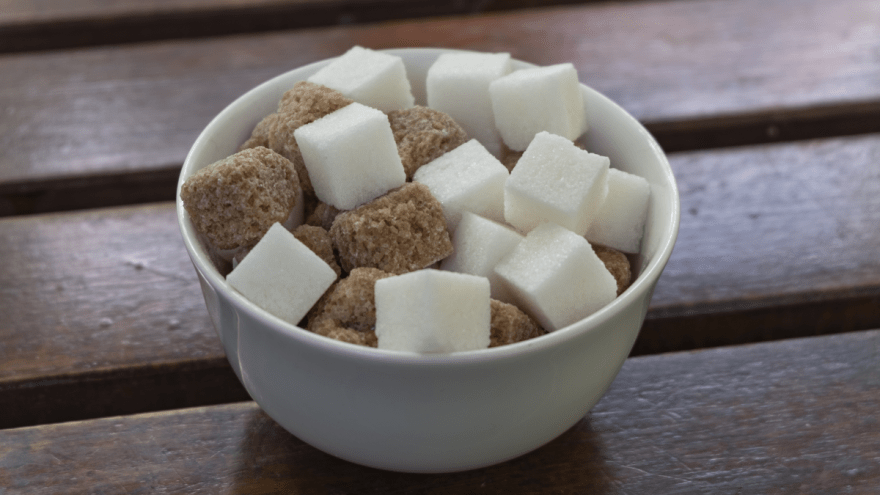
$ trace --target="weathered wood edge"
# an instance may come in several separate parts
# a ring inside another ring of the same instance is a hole
[[[812,336],[831,335],[880,327],[880,287],[871,287],[864,290],[832,294],[803,294],[795,298],[729,301],[720,305],[684,306],[650,309],[630,355],[634,356],[772,341]]]
[[[749,145],[797,141],[819,138],[847,136],[880,132],[880,99],[823,106],[819,105],[800,108],[773,109],[757,112],[747,112],[736,115],[721,115],[709,118],[699,118],[676,121],[643,122],[645,126],[667,153]]]
[[[0,429],[174,409],[228,403],[250,399],[224,356],[159,364],[148,366],[118,367],[110,369],[55,376],[30,377],[20,380],[6,380],[0,384]]]

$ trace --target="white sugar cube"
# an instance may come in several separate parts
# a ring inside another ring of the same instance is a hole
[[[629,253],[638,253],[647,215],[648,203],[650,195],[650,185],[644,178],[615,169],[610,169],[608,175],[608,194],[587,232],[586,237],[591,243],[597,243]]]
[[[294,131],[294,136],[301,150],[304,162],[317,196],[320,200],[342,210],[352,209],[404,184],[406,176],[387,116],[379,110],[356,103],[352,103],[320,119],[300,127]]]
[[[471,140],[419,168],[413,176],[413,181],[425,184],[442,206],[448,229],[454,231],[464,211],[469,211],[497,221],[503,221],[504,186],[509,175],[508,170],[476,140]]]
[[[227,276],[228,283],[253,303],[279,318],[296,325],[336,279],[336,274],[330,266],[283,227],[279,223],[275,223],[239,264]]]
[[[310,82],[323,85],[338,91],[357,102],[387,112],[394,110],[409,108],[414,105],[414,99],[403,62],[400,57],[368,49],[358,46],[354,47],[307,79]]]
[[[502,147],[501,136],[496,128],[495,119],[489,92],[489,85],[497,79],[510,73],[512,69],[509,53],[447,53],[441,55],[429,69],[426,78],[427,106],[448,114],[472,137],[480,141],[495,157],[501,157]]]
[[[610,162],[608,158],[593,154],[579,148],[565,138],[542,131],[534,139],[517,163],[505,185],[504,214],[507,222],[525,233],[544,221],[554,222],[580,235],[584,235],[607,195],[607,178]]]
[[[465,212],[452,236],[453,254],[442,261],[440,269],[486,277],[489,281],[491,297],[498,300],[509,303],[514,303],[512,296],[507,292],[506,285],[500,281],[494,271],[495,266],[523,240],[524,236],[506,226],[469,212]]]
[[[545,131],[562,136],[573,141],[588,130],[583,97],[576,70],[571,63],[518,70],[491,83],[489,89],[496,125],[506,145],[513,150],[523,152],[537,133]]]
[[[536,227],[495,268],[495,272],[506,285],[520,308],[537,320],[548,331],[553,331],[576,322],[588,316],[612,301],[616,296],[617,288],[615,279],[595,253],[586,239],[562,227],[548,222]]]
[[[484,277],[429,269],[425,269],[379,280],[375,284],[376,320],[376,333],[378,340],[378,348],[421,353],[446,353],[487,348],[490,341],[490,299],[489,281]]]

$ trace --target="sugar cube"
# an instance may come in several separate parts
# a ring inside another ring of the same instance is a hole
[[[301,153],[294,137],[294,131],[301,126],[314,121],[353,102],[339,92],[326,87],[305,81],[299,81],[290,89],[284,93],[278,106],[278,111],[267,116],[255,126],[249,139],[241,145],[240,150],[260,146],[264,146],[275,151],[291,161],[295,168],[303,191],[308,198],[314,197],[314,191],[307,171],[304,165]]]
[[[495,266],[521,242],[524,237],[511,228],[469,212],[465,212],[452,235],[453,253],[441,262],[441,269],[451,271],[487,277],[490,283],[491,297],[500,301],[512,303],[514,298],[507,292],[506,286],[497,276],[494,271]]]
[[[493,298],[490,302],[491,314],[491,322],[490,347],[495,347],[523,341],[545,334],[544,330],[531,318],[520,310],[514,305],[499,301]]]
[[[414,106],[414,98],[402,59],[397,56],[375,51],[358,46],[354,47],[307,79],[307,81],[326,86],[339,91],[356,102],[387,112]]]
[[[442,205],[449,230],[454,231],[464,211],[469,211],[497,221],[504,221],[504,186],[509,175],[508,170],[476,140],[472,140],[444,154],[419,168],[413,176],[413,181],[425,184]]]
[[[292,163],[281,155],[264,147],[257,147],[241,151],[201,169],[187,180],[181,187],[181,199],[196,229],[210,241],[213,248],[221,250],[233,250],[255,244],[275,222],[283,222],[299,211],[294,207],[302,201],[298,177]]]
[[[502,145],[501,137],[495,125],[495,118],[489,93],[489,85],[497,79],[510,73],[512,69],[509,53],[463,53],[443,53],[429,68],[426,78],[426,89],[428,106],[447,113],[461,125],[470,137],[478,139],[495,157],[501,157]]]
[[[293,229],[290,229],[295,238],[304,244],[329,265],[334,271],[338,277],[341,276],[341,269],[335,257],[331,238],[328,231],[321,227],[308,225],[299,225]]]
[[[387,116],[378,110],[357,103],[353,103],[293,131],[318,199],[340,209],[349,210],[406,183],[406,176],[397,149]]]
[[[587,123],[583,97],[576,70],[571,63],[517,70],[492,82],[489,89],[496,125],[506,145],[514,151],[524,151],[538,131],[546,131],[562,136],[573,141],[587,130]]]
[[[495,272],[506,285],[520,308],[535,319],[548,331],[553,331],[581,320],[612,301],[616,297],[617,287],[615,279],[595,253],[586,239],[561,226],[547,222],[536,227],[495,268]]]
[[[647,211],[650,194],[650,185],[644,178],[615,169],[610,169],[608,175],[608,190],[607,197],[598,211],[587,232],[586,237],[591,243],[597,243],[629,253],[634,253],[638,252],[647,216]]]
[[[632,273],[630,263],[625,254],[618,250],[597,244],[592,244],[593,250],[611,274],[615,279],[617,286],[617,295],[619,295],[628,288],[631,282]]]
[[[348,271],[361,266],[373,267],[392,273],[400,274],[425,268],[448,256],[452,251],[452,245],[440,204],[425,185],[412,182],[353,210],[340,213],[334,220],[330,230],[343,270]]]
[[[317,305],[321,307],[313,311],[309,318],[308,329],[316,333],[354,344],[376,347],[377,341],[375,333],[376,315],[374,288],[376,281],[392,275],[388,273],[374,268],[359,267],[352,270],[348,277],[341,280],[330,289],[322,302]]]
[[[542,131],[534,139],[517,163],[505,185],[504,212],[506,221],[526,233],[543,221],[554,222],[580,235],[584,235],[600,207],[607,193],[607,176],[610,163],[609,159],[581,149],[565,138]]]
[[[420,353],[444,353],[487,348],[490,342],[490,310],[489,281],[484,277],[429,269],[425,269],[393,277],[377,280],[375,284],[376,319],[376,332],[379,348]]]
[[[398,149],[408,180],[411,180],[415,172],[423,165],[454,149],[468,141],[467,133],[446,113],[433,109],[417,105],[411,108],[389,112],[388,117]]]
[[[279,223],[274,223],[263,237],[227,277],[228,283],[253,303],[285,321],[296,325],[335,280],[337,275],[328,264],[295,237]]]

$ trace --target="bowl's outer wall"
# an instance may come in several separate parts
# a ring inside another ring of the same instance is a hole
[[[250,330],[240,332],[239,350],[243,383],[257,402],[286,429],[313,446],[344,459],[373,467],[403,471],[453,471],[489,465],[523,454],[555,438],[582,418],[603,394],[619,370],[634,341],[645,313],[640,310],[622,312],[620,317],[580,334],[565,346],[556,346],[543,352],[523,352],[491,361],[474,360],[453,366],[429,362],[414,366],[376,359],[355,359],[335,352],[303,346],[279,332],[250,320],[247,314],[239,321]]]
[[[249,393],[274,420],[304,441],[328,453],[361,464],[391,470],[421,472],[446,472],[481,467],[521,455],[550,441],[582,418],[607,390],[632,347],[645,316],[653,290],[674,244],[679,218],[677,189],[668,162],[659,147],[643,127],[611,101],[584,86],[591,127],[583,141],[589,151],[609,156],[614,167],[643,176],[652,186],[648,225],[633,273],[642,273],[630,289],[594,315],[544,338],[487,351],[448,356],[407,356],[342,344],[295,328],[262,311],[228,287],[210,263],[179,200],[179,185],[196,170],[235,152],[261,118],[274,110],[284,91],[319,69],[327,61],[297,69],[267,82],[238,99],[213,120],[197,140],[185,162],[178,187],[178,212],[184,241],[199,276],[206,306],[232,366]],[[405,49],[390,51],[404,58],[417,102],[424,102],[424,74],[443,49]]]

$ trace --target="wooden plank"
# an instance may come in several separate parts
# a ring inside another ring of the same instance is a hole
[[[0,315],[0,427],[76,419],[175,407],[242,400],[247,397],[230,368],[206,312],[194,271],[180,240],[172,204],[65,215],[13,218],[0,221],[0,241],[6,254],[0,272]]]
[[[283,430],[252,402],[0,431],[0,483],[13,493],[44,490],[135,493],[144,488],[165,493],[188,493],[196,490],[213,493],[518,493],[522,492],[627,494],[670,493],[869,493],[880,485],[877,446],[880,440],[875,414],[880,404],[880,330],[842,335],[629,359],[607,393],[586,417],[558,438],[534,452],[493,467],[445,475],[410,475],[363,468],[319,452]]]
[[[0,57],[0,107],[6,112],[0,123],[0,214],[30,213],[172,198],[175,173],[199,131],[229,102],[260,82],[292,68],[343,52],[355,43],[374,48],[409,46],[441,46],[491,51],[510,51],[514,56],[540,64],[573,61],[584,81],[615,100],[648,125],[668,151],[880,130],[880,65],[873,62],[880,45],[880,9],[873,0],[800,0],[796,9],[788,0],[695,0],[686,2],[608,3],[490,15],[321,29],[184,42],[171,42]],[[107,194],[107,176],[133,175],[134,179],[117,194]]]
[[[670,159],[680,187],[682,219],[678,242],[667,267],[656,288],[648,318],[634,350],[635,354],[660,352],[862,329],[880,325],[880,262],[875,255],[880,249],[880,184],[880,135],[801,142],[797,144],[746,147],[723,152],[708,151],[674,154]]]
[[[246,397],[225,362],[219,342],[206,315],[195,274],[179,238],[172,204],[165,204],[50,215],[0,219],[0,252],[9,253],[0,267],[0,313],[6,317],[0,323],[0,428],[236,400]],[[679,241],[655,292],[649,315],[633,353],[640,354],[880,327],[880,263],[875,256],[880,246],[880,172],[875,166],[880,156],[880,135],[673,155],[672,163],[681,188],[683,211]]]
[[[596,2],[600,0],[272,0],[128,0],[109,2],[98,0],[52,0],[37,2],[26,0],[6,1],[0,15],[0,53],[61,49],[173,39],[182,39],[338,25],[351,25],[401,19],[446,15],[458,15],[494,11]]]
[[[183,1],[161,0],[132,0],[109,2],[94,0],[59,0],[36,3],[22,0],[10,2],[0,14],[0,53],[60,49],[172,39],[182,39],[311,27],[383,21],[388,20],[475,12],[485,8],[480,2],[448,0],[187,0]],[[516,7],[518,2],[501,0],[496,7]]]

